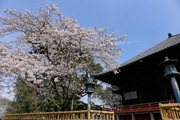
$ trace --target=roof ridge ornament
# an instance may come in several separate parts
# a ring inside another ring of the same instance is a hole
[[[172,34],[170,33],[168,33],[168,37],[171,38],[172,36]]]

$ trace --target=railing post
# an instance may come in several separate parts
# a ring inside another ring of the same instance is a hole
[[[92,115],[92,120],[94,120],[94,115],[95,117],[94,113],[90,114]]]
[[[132,105],[130,105],[130,111],[132,111]]]
[[[119,115],[120,114],[116,114],[116,120],[120,120]],[[113,114],[114,116],[114,113]]]
[[[151,120],[155,120],[154,117],[153,113],[151,112],[150,111],[150,116]]]
[[[132,120],[135,120],[135,116],[132,112],[131,114]]]
[[[59,111],[58,113],[57,120],[59,120]]]
[[[90,114],[91,114],[89,109],[88,111],[88,116],[87,120],[90,120]]]
[[[151,104],[149,102],[148,107],[149,105],[149,110],[151,110]]]
[[[112,118],[113,116],[113,120],[114,120],[114,111],[113,114]]]

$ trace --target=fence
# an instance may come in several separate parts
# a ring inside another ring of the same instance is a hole
[[[160,111],[162,119],[163,120],[180,120],[180,103],[172,103],[170,104],[159,104]]]
[[[15,114],[11,114],[5,115],[4,120],[114,120],[114,112],[104,111],[85,110],[81,110],[83,111],[72,111],[54,112],[38,113],[31,113]]]
[[[137,104],[125,106],[122,106],[117,108],[111,109],[103,108],[104,111],[114,111],[114,113],[123,113],[136,112],[140,112],[155,111],[159,111],[159,103],[167,104],[168,103],[174,103],[174,100],[169,100],[171,101],[164,101],[149,103]]]

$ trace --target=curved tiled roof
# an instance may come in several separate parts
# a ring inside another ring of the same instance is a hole
[[[178,35],[174,35],[171,37],[166,39],[158,44],[147,50],[141,53],[127,61],[121,64],[120,64],[119,68],[123,67],[130,64],[140,60],[151,55],[163,50],[175,45],[176,45],[180,43],[180,34],[176,34]],[[94,76],[100,76],[107,73],[111,72],[112,71],[107,71],[105,72],[97,74],[94,74]]]

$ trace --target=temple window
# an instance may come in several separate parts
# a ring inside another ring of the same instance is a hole
[[[137,97],[137,92],[135,91],[132,91],[124,93],[124,100],[129,100],[138,98]]]

